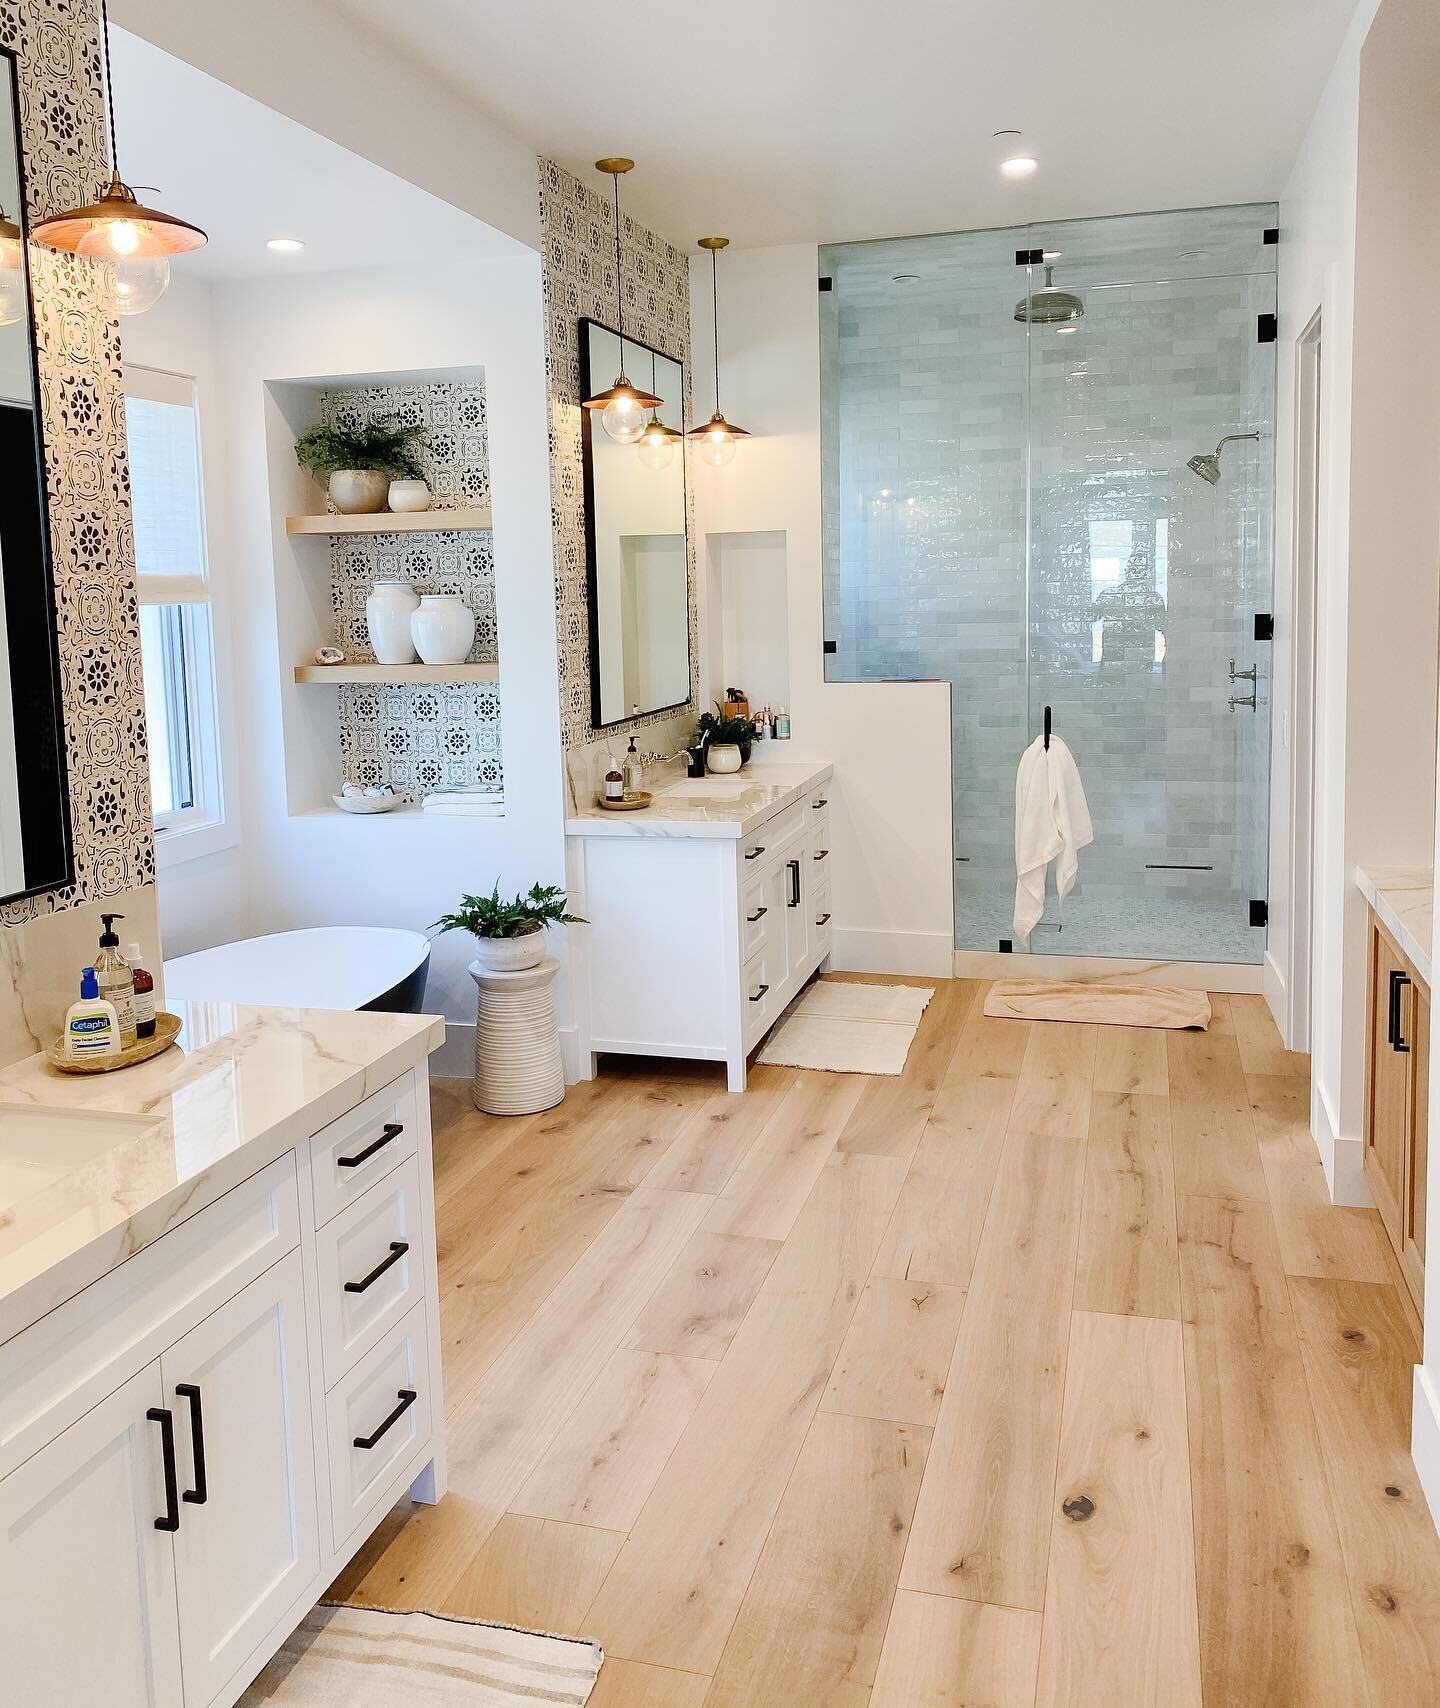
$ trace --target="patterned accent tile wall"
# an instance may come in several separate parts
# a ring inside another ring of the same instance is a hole
[[[412,802],[434,787],[502,782],[499,690],[492,685],[429,684],[386,687],[343,685],[339,691],[340,758],[344,777],[364,785],[388,782]],[[373,660],[364,607],[373,582],[380,579],[409,581],[419,593],[458,593],[477,615],[476,639],[469,658],[474,662],[496,662],[498,653],[492,534],[486,531],[337,536],[332,542],[331,598],[337,643],[352,660]],[[439,510],[491,503],[485,389],[481,379],[339,388],[321,394],[321,417],[330,424],[356,426],[386,413],[429,429],[418,455]]]
[[[563,737],[567,749],[592,740],[578,321],[584,316],[616,324],[615,223],[607,179],[588,185],[543,156],[539,168],[555,572]],[[622,208],[625,331],[683,364],[685,373],[684,419],[691,422],[690,373],[689,269],[686,255],[624,213]],[[698,652],[693,495],[687,483],[691,673],[690,706],[698,698]],[[625,721],[606,735],[624,734],[676,719],[673,711]]]
[[[13,925],[153,884],[155,866],[117,320],[104,294],[106,277],[88,265],[31,245],[31,256],[76,870],[73,886],[0,908],[0,923]],[[0,0],[0,44],[18,54],[20,118],[30,219],[93,197],[105,165],[97,9],[92,0]]]

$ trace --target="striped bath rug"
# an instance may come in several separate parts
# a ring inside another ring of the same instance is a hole
[[[584,1705],[591,1696],[604,1655],[597,1644],[423,1613],[398,1613],[324,1604],[313,1609],[238,1703],[238,1708],[261,1708],[269,1703],[292,1708],[433,1708],[450,1703],[470,1708],[535,1708],[542,1704]]]
[[[900,1075],[922,1016],[934,993],[934,988],[822,979],[811,985],[794,1004],[764,1044],[757,1057],[759,1063],[841,1073]]]

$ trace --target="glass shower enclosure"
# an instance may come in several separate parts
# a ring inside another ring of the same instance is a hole
[[[1275,390],[1275,206],[1261,205],[1099,219],[824,247],[820,252],[826,669],[828,680],[945,679],[951,683],[956,948],[1208,962],[1259,962],[1263,956],[1268,834],[1268,708]],[[1014,778],[1021,752],[1041,731],[1046,706],[1081,770],[1096,836],[1080,860],[1080,882],[1063,904],[1052,894],[1027,944],[1014,939]]]

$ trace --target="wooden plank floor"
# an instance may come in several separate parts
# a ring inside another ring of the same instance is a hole
[[[608,1654],[591,1708],[1432,1708],[1440,1696],[1440,1549],[1408,1456],[1410,1369],[1419,1354],[1374,1212],[1332,1208],[1305,1124],[1307,1061],[1284,1051],[1261,999],[1218,996],[1208,1035],[986,1020],[981,985],[942,981],[898,1080],[758,1069],[749,1093],[728,1098],[712,1068],[621,1064],[547,1115],[506,1121],[476,1114],[458,1082],[435,1087],[436,1174],[452,1493],[437,1509],[398,1507],[334,1587],[337,1597],[590,1635]]]

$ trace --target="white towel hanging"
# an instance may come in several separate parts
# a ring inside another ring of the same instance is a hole
[[[1052,733],[1048,741],[1038,736],[1023,753],[1017,770],[1015,839],[1017,882],[1013,927],[1017,937],[1024,942],[1044,913],[1046,871],[1051,861],[1056,861],[1057,892],[1062,899],[1073,888],[1078,872],[1078,851],[1093,841],[1093,829],[1078,769],[1067,745]]]

